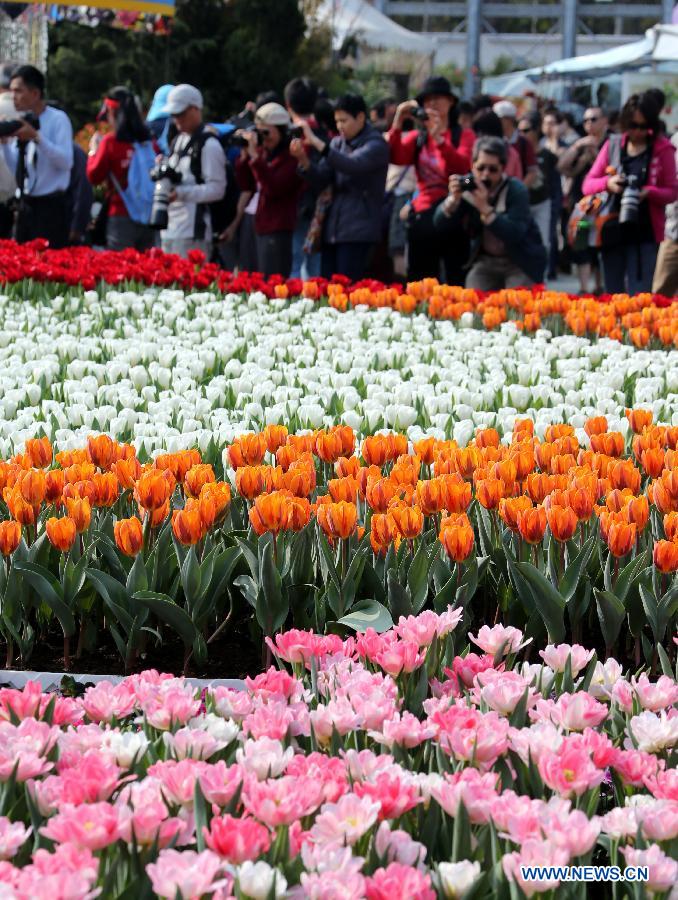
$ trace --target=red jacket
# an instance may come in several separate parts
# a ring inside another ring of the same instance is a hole
[[[444,132],[442,144],[436,144],[428,134],[426,143],[417,151],[418,131],[403,132],[399,129],[393,129],[386,135],[390,148],[390,162],[397,165],[411,165],[416,163],[417,186],[418,192],[413,202],[414,209],[420,212],[428,209],[448,194],[448,179],[453,174],[466,174],[470,171],[472,151],[476,136],[471,129],[462,129],[458,149],[453,145],[449,129]]]
[[[133,144],[120,141],[110,132],[104,136],[99,145],[95,154],[88,157],[86,170],[88,179],[94,186],[108,182],[107,197],[109,201],[109,215],[129,217],[123,200],[115,188],[110,178],[111,172],[118,181],[123,190],[127,188],[127,173],[133,154]]]
[[[298,199],[304,185],[297,169],[297,162],[285,148],[270,159],[262,149],[254,160],[247,155],[242,155],[236,162],[236,177],[241,190],[254,192],[259,189],[259,198],[255,221],[255,231],[261,235],[282,231],[293,231],[296,226]]]
[[[660,243],[664,240],[665,220],[665,207],[678,198],[678,184],[676,177],[675,149],[668,139],[660,135],[653,142],[645,189],[650,217],[656,242]],[[588,195],[606,191],[608,177],[606,173],[609,163],[609,140],[606,140],[583,183],[583,194]],[[628,137],[625,133],[622,137],[622,147],[626,142]]]

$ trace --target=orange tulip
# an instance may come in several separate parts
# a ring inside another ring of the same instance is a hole
[[[368,503],[372,509],[378,512],[385,512],[390,502],[398,491],[398,485],[393,482],[388,478],[379,477],[377,478],[368,478],[366,493],[366,498]]]
[[[168,500],[172,492],[170,483],[162,471],[150,470],[141,475],[136,484],[135,490],[135,494],[141,507],[146,510],[151,511],[160,509]]]
[[[290,469],[282,476],[281,483],[281,487],[289,491],[294,495],[300,497],[308,497],[316,486],[316,477],[315,468],[304,465],[301,459],[291,465]]]
[[[311,505],[308,499],[304,497],[293,496],[288,498],[287,503],[287,518],[285,526],[285,530],[296,531],[300,531],[309,524],[311,513]]]
[[[447,476],[440,476],[427,481],[418,481],[416,487],[416,501],[424,515],[428,516],[436,514],[445,508],[445,503],[446,493],[443,478]]]
[[[274,535],[286,527],[289,512],[287,494],[281,491],[275,491],[268,494],[262,494],[258,496],[249,512],[249,518],[253,529],[259,536],[269,531]]]
[[[518,521],[519,514],[533,508],[532,502],[528,496],[522,495],[514,498],[502,498],[499,504],[498,511],[501,518],[511,531],[515,532],[519,532]]]
[[[414,507],[403,505],[392,505],[389,510],[399,532],[404,539],[411,540],[417,537],[421,532],[423,527],[424,517],[423,512],[418,507]]]
[[[265,468],[261,466],[241,466],[236,471],[236,489],[239,495],[247,500],[252,500],[266,490],[267,485]]]
[[[358,495],[358,482],[353,476],[328,480],[327,488],[334,502],[342,501],[355,503]]]
[[[433,437],[429,437],[420,440],[414,444],[414,452],[420,457],[422,462],[426,465],[431,465],[434,459],[434,454],[436,443],[436,439]]]
[[[98,491],[96,483],[92,480],[86,480],[77,482],[64,484],[62,495],[63,502],[69,498],[79,498],[81,499],[85,497],[89,500],[91,505],[95,505],[98,497]]]
[[[498,431],[492,428],[476,430],[475,441],[476,446],[480,448],[491,447],[497,448],[500,443],[500,436]]]
[[[513,441],[520,440],[526,437],[532,437],[534,434],[534,420],[527,418],[523,419],[516,419],[513,428]]]
[[[455,520],[447,518],[440,529],[439,539],[449,558],[456,563],[461,563],[469,557],[473,549],[474,543],[474,532],[467,518],[464,514]]]
[[[200,514],[200,510],[196,504],[180,510],[175,510],[172,515],[172,530],[175,537],[183,546],[192,546],[198,543],[203,537],[205,532],[203,522]]]
[[[228,483],[224,482],[208,482],[202,488],[199,500],[208,495],[215,503],[216,520],[220,519],[227,511],[231,503],[231,489]]]
[[[662,448],[657,447],[644,450],[641,455],[641,463],[644,470],[647,475],[653,478],[659,477],[664,467],[665,452]]]
[[[480,456],[478,448],[472,446],[464,448],[457,448],[452,451],[451,460],[455,470],[466,480],[470,479],[480,462]],[[442,468],[439,470],[437,459],[435,464],[436,474],[443,474]]]
[[[381,547],[386,546],[393,542],[398,534],[398,529],[391,510],[387,513],[376,513],[371,517],[370,524],[370,528],[373,539],[373,548],[375,543]]]
[[[46,488],[46,477],[44,471],[37,469],[28,469],[21,477],[18,483],[22,495],[24,499],[28,503],[35,507],[40,505],[45,498]]]
[[[516,467],[516,478],[522,482],[528,474],[532,473],[536,465],[534,447],[530,444],[519,444],[513,446],[516,448],[511,450],[511,459]]]
[[[187,472],[193,467],[201,463],[201,456],[197,449],[168,454],[161,454],[155,460],[154,467],[162,471],[169,471],[173,475],[175,482],[183,482]],[[139,472],[134,477],[138,478]]]
[[[144,510],[144,508],[140,506],[140,510],[144,521],[148,521],[152,529],[155,529],[159,527],[164,523],[168,516],[170,511],[170,502],[169,497],[162,506],[153,510]]]
[[[653,414],[651,410],[635,409],[626,409],[625,413],[631,427],[636,434],[640,434],[644,429],[652,424]]]
[[[124,491],[133,488],[136,481],[141,476],[141,465],[136,456],[125,459],[116,460],[111,467],[112,472],[117,477],[119,485]]]
[[[340,435],[332,432],[324,432],[320,431],[316,438],[315,453],[323,462],[333,464],[340,458],[345,455]]]
[[[26,452],[31,460],[31,464],[37,468],[46,468],[51,464],[53,456],[53,449],[50,440],[45,436],[39,439],[30,439],[26,441]]]
[[[54,504],[60,502],[64,487],[65,482],[63,469],[54,469],[46,472],[45,477],[45,503]]]
[[[278,449],[285,445],[288,435],[288,430],[285,425],[269,424],[264,429],[262,433],[266,444],[266,448],[270,453],[275,454]]]
[[[649,503],[646,496],[642,495],[641,496],[632,498],[625,506],[623,510],[623,515],[626,521],[635,525],[638,532],[641,532],[645,527],[649,519]]]
[[[663,519],[663,523],[666,536],[670,541],[674,541],[678,540],[678,512],[674,511],[666,514]]]
[[[639,492],[641,480],[640,472],[630,460],[619,460],[610,465],[608,472],[608,476],[614,488],[629,488],[635,495]]]
[[[236,440],[228,449],[229,460],[232,467],[236,469],[244,465],[257,465],[261,463],[267,449],[266,440],[263,434],[245,434]]]
[[[554,488],[554,477],[546,473],[530,473],[526,479],[526,489],[528,494],[535,504],[542,503],[545,498]]]
[[[70,550],[74,543],[76,538],[77,530],[75,521],[69,517],[57,518],[53,517],[46,520],[46,533],[51,544],[56,548],[62,552],[66,552]]]
[[[110,507],[117,501],[119,494],[119,483],[115,474],[109,471],[99,474],[95,474],[92,479],[96,487],[96,498],[95,505],[99,507]]]
[[[187,495],[194,499],[198,497],[204,484],[216,481],[214,470],[210,464],[199,464],[191,468],[186,474],[184,480],[184,488]]]
[[[89,436],[87,449],[88,457],[93,464],[103,470],[108,470],[115,458],[115,445],[111,438],[104,434],[96,436]]]
[[[19,522],[10,520],[0,522],[0,553],[4,556],[10,556],[17,548],[21,540],[21,526]]]
[[[592,450],[597,453],[601,453],[613,457],[618,457],[622,455],[624,451],[624,436],[619,432],[606,432],[601,434],[592,434],[590,437],[590,445]]]
[[[55,460],[58,465],[65,469],[75,464],[79,464],[87,462],[88,457],[87,450],[83,449],[76,449],[78,450],[60,451],[55,456]]]
[[[94,465],[88,462],[75,463],[64,469],[65,483],[74,483],[91,479],[95,473],[96,469]]]
[[[357,523],[357,507],[352,503],[342,501],[338,503],[328,503],[318,507],[316,514],[319,525],[329,538],[334,538],[346,539],[355,531]]]
[[[11,517],[22,525],[33,525],[37,520],[39,513],[39,507],[34,507],[24,499],[19,488],[5,488],[3,494],[3,498],[8,507]]]
[[[606,417],[601,416],[588,419],[584,425],[584,430],[589,437],[602,434],[606,432],[608,428],[608,423]]]
[[[359,471],[361,467],[359,458],[355,456],[348,457],[340,457],[335,464],[335,472],[337,477],[341,478],[350,476],[357,477]]]
[[[609,525],[607,531],[607,543],[611,553],[616,557],[622,557],[628,554],[632,549],[635,544],[637,536],[637,529],[635,524],[626,522],[612,521]]]
[[[468,508],[472,500],[472,489],[471,484],[463,480],[460,475],[455,474],[441,476],[443,489],[443,508],[450,514],[454,514],[458,515],[464,513]]]
[[[517,518],[518,530],[523,540],[530,544],[537,544],[541,542],[544,536],[547,524],[546,509],[540,505],[531,509],[527,509],[519,512]]]
[[[596,497],[591,491],[580,487],[572,487],[567,492],[567,503],[574,511],[580,521],[588,521],[593,513],[593,508]]]
[[[75,522],[77,533],[82,533],[88,529],[91,521],[91,507],[88,498],[67,498],[66,502],[67,516]]]
[[[114,525],[114,536],[117,547],[127,556],[134,557],[139,553],[143,545],[143,531],[141,521],[134,516],[128,519],[118,520]]]
[[[366,437],[362,443],[361,454],[367,465],[368,466],[376,465],[381,468],[387,461],[390,457],[390,452],[389,441],[385,435],[376,435]]]
[[[504,483],[498,479],[488,479],[480,480],[476,486],[476,497],[481,505],[485,508],[490,510],[497,508],[504,493]]]
[[[564,507],[556,505],[549,505],[546,511],[546,515],[547,521],[554,538],[558,541],[563,542],[570,540],[573,536],[579,523],[575,511],[570,507]]]
[[[545,430],[544,437],[546,442],[552,442],[565,437],[574,436],[574,428],[570,425],[562,423],[556,423],[548,426]]]
[[[653,558],[654,564],[661,573],[668,574],[678,571],[678,542],[669,540],[661,540],[654,543]]]

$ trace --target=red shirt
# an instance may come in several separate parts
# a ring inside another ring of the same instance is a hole
[[[453,174],[463,175],[470,171],[472,151],[475,140],[475,133],[470,129],[462,129],[458,149],[454,146],[449,129],[444,132],[442,143],[438,144],[428,134],[426,142],[417,153],[418,131],[403,132],[399,129],[392,129],[386,137],[391,150],[390,162],[397,165],[412,165],[416,162],[417,187],[418,193],[413,202],[414,209],[420,212],[430,208],[448,194],[448,179]]]
[[[95,154],[87,158],[87,178],[94,186],[108,182],[107,197],[109,201],[109,216],[129,216],[123,201],[110,178],[111,172],[118,181],[123,190],[127,188],[128,178],[127,173],[133,154],[133,144],[120,141],[110,132],[104,136],[99,145]]]
[[[269,158],[262,150],[254,161],[248,156],[241,156],[236,162],[236,174],[238,183],[242,191],[260,191],[255,221],[255,230],[259,235],[269,234],[279,231],[293,231],[296,225],[298,200],[304,185],[298,172],[296,159],[285,149]]]

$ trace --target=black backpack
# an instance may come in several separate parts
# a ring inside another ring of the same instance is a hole
[[[197,183],[203,184],[201,156],[204,145],[208,139],[213,138],[219,141],[223,148],[226,158],[225,168],[226,172],[226,190],[224,196],[218,201],[208,204],[214,234],[217,235],[224,231],[232,222],[236,216],[240,190],[237,183],[234,167],[228,159],[227,151],[219,135],[212,131],[202,127],[191,141],[187,152],[190,157],[190,169]]]

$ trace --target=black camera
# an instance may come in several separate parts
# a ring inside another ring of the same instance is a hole
[[[250,145],[247,139],[242,133],[232,133],[225,138],[223,143],[226,148],[231,147],[246,148]],[[268,134],[267,130],[258,129],[254,124],[250,124],[238,129],[239,132],[248,133],[256,132],[257,136],[257,144],[261,147],[264,136]]]
[[[426,110],[422,106],[418,106],[412,110],[412,117],[417,120],[423,122],[428,120],[429,116]]]
[[[289,129],[289,135],[291,139],[304,139],[304,131],[303,127],[299,126],[294,126]]]
[[[14,135],[26,124],[34,128],[36,131],[40,129],[40,124],[39,117],[32,112],[28,111],[23,117],[4,121],[0,121],[0,138],[10,137]]]
[[[168,216],[169,196],[174,186],[180,184],[182,180],[182,173],[178,172],[167,162],[163,161],[151,171],[150,175],[155,184],[150,222],[150,226],[158,230],[165,230],[168,226]]]
[[[476,189],[477,185],[475,178],[472,172],[460,178],[460,186],[462,191],[473,191]]]

